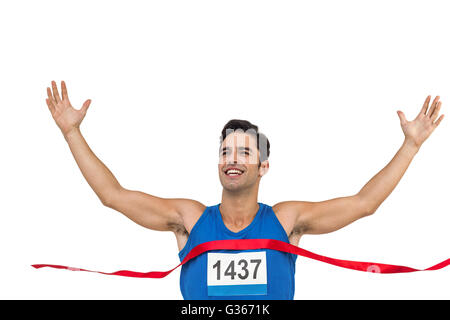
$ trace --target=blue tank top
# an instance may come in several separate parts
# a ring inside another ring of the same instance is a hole
[[[180,287],[183,298],[187,300],[209,299],[214,300],[263,300],[267,299],[274,300],[293,300],[295,288],[295,269],[296,255],[269,249],[259,249],[257,250],[214,250],[206,252],[192,259],[182,266],[180,278]],[[186,244],[178,254],[181,262],[192,248],[202,243],[215,240],[242,239],[274,239],[289,243],[287,235],[275,214],[271,206],[258,202],[259,208],[252,222],[245,228],[238,232],[233,232],[225,226],[219,208],[219,204],[207,207],[192,229]],[[223,283],[214,281],[226,281],[226,285],[216,285]],[[252,281],[258,283],[252,285]],[[242,285],[233,285],[237,283]]]

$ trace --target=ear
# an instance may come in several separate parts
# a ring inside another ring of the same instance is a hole
[[[261,165],[259,169],[259,176],[261,177],[263,176],[268,172],[269,168],[269,162],[270,161],[266,160],[262,162],[261,161]]]

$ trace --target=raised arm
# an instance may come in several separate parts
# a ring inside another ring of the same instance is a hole
[[[421,146],[443,119],[444,115],[438,117],[441,105],[438,95],[428,109],[431,96],[428,96],[420,112],[413,121],[407,121],[402,111],[397,111],[405,138],[403,144],[390,162],[368,182],[364,186],[357,194],[345,197],[341,197],[319,202],[295,201],[286,201],[275,205],[273,209],[292,217],[284,220],[291,221],[293,233],[304,234],[317,234],[328,233],[339,229],[356,220],[374,213],[384,200],[389,196],[404,174],[415,155],[419,150]]]
[[[425,101],[419,113],[413,121],[407,121],[403,112],[397,111],[402,129],[405,136],[404,142],[392,160],[377,174],[362,188],[359,194],[367,205],[369,211],[373,213],[390,194],[397,185],[404,174],[415,155],[425,141],[442,121],[444,115],[441,115],[437,120],[442,102],[439,101],[440,96],[436,96],[430,107],[429,106],[431,96],[428,96]]]
[[[62,97],[60,96],[55,82],[52,80],[52,90],[47,88],[48,99],[46,101],[53,118],[60,129],[66,141],[83,176],[103,204],[120,212],[135,222],[150,229],[162,231],[179,231],[184,229],[186,217],[193,212],[197,212],[203,209],[203,205],[196,201],[188,199],[170,199],[153,196],[139,191],[129,190],[122,187],[112,173],[92,151],[82,135],[80,129],[80,125],[92,100],[86,100],[80,110],[73,108],[69,100],[66,86],[64,81],[61,82]]]

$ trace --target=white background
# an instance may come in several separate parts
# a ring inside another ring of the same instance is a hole
[[[217,172],[219,135],[225,123],[232,118],[246,119],[258,125],[271,142],[270,171],[262,180],[258,200],[270,205],[286,200],[318,201],[354,194],[391,160],[404,140],[396,110],[402,110],[409,121],[417,115],[427,95],[440,95],[445,118],[420,150],[398,186],[374,214],[331,234],[302,237],[300,247],[336,258],[398,264],[422,269],[449,258],[450,120],[450,48],[449,44],[450,10],[446,1],[236,1],[21,1],[0,3],[1,56],[0,63],[1,150],[0,165],[0,299],[183,299],[179,290],[179,268],[164,279],[139,279],[51,269],[34,270],[30,264],[50,263],[110,272],[123,269],[142,271],[167,270],[179,263],[174,234],[144,229],[116,211],[103,206],[80,172],[45,103],[46,87],[53,81],[66,80],[71,101],[77,109],[87,98],[93,101],[80,128],[89,145],[124,187],[163,197],[196,199],[209,206],[220,202],[222,189]],[[297,262],[295,299],[449,299],[450,269],[407,274],[387,275],[351,271],[300,257]]]

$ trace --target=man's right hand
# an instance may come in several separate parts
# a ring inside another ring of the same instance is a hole
[[[46,99],[46,102],[54,120],[62,132],[64,136],[65,136],[75,129],[78,129],[80,125],[86,114],[88,108],[91,102],[90,98],[84,102],[80,110],[73,108],[69,100],[66,86],[64,81],[61,81],[62,99],[58,92],[57,86],[55,81],[51,81],[53,92],[48,86],[47,89],[48,99]]]

